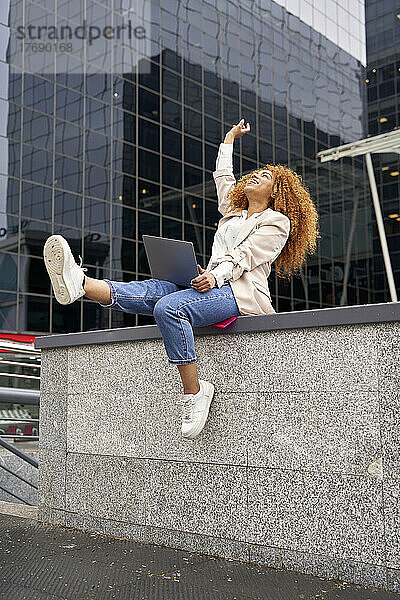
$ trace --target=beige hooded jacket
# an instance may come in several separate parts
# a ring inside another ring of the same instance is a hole
[[[286,215],[268,208],[258,214],[253,214],[245,220],[229,253],[214,259],[215,262],[231,261],[233,265],[233,277],[229,281],[241,315],[254,315],[275,313],[271,300],[268,284],[268,280],[271,270],[271,265],[281,252],[289,236],[290,230],[290,220]],[[223,216],[219,222],[218,227],[234,215],[241,214],[242,209],[238,209],[225,215],[228,201],[225,195],[237,184],[231,166],[224,168],[217,168],[213,173],[218,199],[218,210]],[[223,150],[224,144],[220,144],[219,155]]]

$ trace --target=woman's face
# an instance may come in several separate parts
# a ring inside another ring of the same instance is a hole
[[[274,175],[270,169],[264,168],[259,170],[258,170],[251,173],[251,177],[247,180],[246,185],[244,188],[244,193],[250,192],[252,197],[256,196],[262,198],[268,199],[273,192],[274,182]]]

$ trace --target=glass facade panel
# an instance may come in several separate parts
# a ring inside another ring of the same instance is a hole
[[[367,104],[368,136],[378,135],[400,128],[399,92],[400,88],[400,61],[399,50],[400,36],[397,15],[399,11],[397,3],[393,0],[378,2],[374,0],[366,0],[367,70],[365,81],[367,92]],[[400,268],[398,256],[400,241],[400,157],[394,153],[372,154],[372,159],[386,237],[397,295],[400,295]],[[374,255],[369,265],[366,276],[361,279],[364,288],[372,287],[374,291],[374,302],[392,302],[376,219],[372,219],[371,236]],[[360,273],[360,265],[356,266],[356,272]],[[355,296],[360,292],[355,285]]]
[[[54,232],[66,237],[77,261],[80,254],[89,276],[126,281],[151,277],[142,241],[143,233],[193,241],[199,263],[206,266],[220,215],[212,175],[219,144],[233,124],[244,118],[251,126],[251,132],[234,143],[234,172],[237,177],[268,162],[287,164],[304,178],[320,213],[322,235],[316,254],[308,259],[302,275],[285,284],[272,270],[269,283],[276,311],[335,306],[342,302],[346,261],[349,265],[345,304],[379,301],[385,288],[384,271],[362,160],[321,164],[314,157],[319,150],[365,137],[363,88],[366,76],[360,58],[364,46],[362,12],[347,12],[339,1],[287,12],[281,2],[252,7],[236,2],[216,6],[204,1],[190,5],[165,1],[146,3],[142,22],[134,22],[146,28],[145,40],[101,36],[91,41],[70,37],[71,48],[32,52],[32,40],[25,39],[24,54],[16,34],[18,25],[54,24],[75,29],[86,21],[93,25],[127,25],[126,13],[113,2],[46,0],[35,4],[29,0],[10,0],[10,22],[0,4],[0,218],[1,326],[4,331],[57,333],[154,323],[152,317],[108,311],[85,298],[65,307],[55,302],[43,262],[43,243]],[[398,126],[399,61],[383,59],[378,72],[368,72],[369,131],[379,133]],[[379,180],[385,204],[388,241],[398,270],[398,219],[387,216],[398,211],[398,183],[392,156],[380,156]],[[389,35],[382,42],[382,30],[390,29],[373,0],[366,2],[370,21],[382,18],[382,26],[370,32],[371,52],[388,45]],[[355,190],[359,192],[356,219],[353,212]]]

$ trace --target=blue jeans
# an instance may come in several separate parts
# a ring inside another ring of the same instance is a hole
[[[241,314],[229,283],[225,284],[221,288],[215,287],[206,292],[200,292],[192,288],[186,288],[167,281],[156,279],[149,279],[141,281],[119,282],[102,279],[110,285],[111,293],[111,303],[107,305],[99,303],[102,307],[114,309],[130,313],[148,315],[153,316],[161,332],[169,362],[178,365],[188,364],[196,361],[193,327],[200,327],[213,324]]]

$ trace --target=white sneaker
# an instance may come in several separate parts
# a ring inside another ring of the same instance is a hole
[[[64,237],[60,235],[53,235],[46,240],[43,251],[45,265],[51,281],[55,297],[60,304],[67,305],[72,303],[79,298],[86,294],[83,287],[84,281],[84,272],[88,268],[82,268],[82,258],[79,256],[81,262],[79,266],[75,261],[68,243]]]
[[[194,439],[200,434],[203,429],[207,419],[210,406],[214,393],[214,385],[204,380],[199,380],[200,388],[198,394],[191,394],[182,400],[182,436],[188,439]]]

